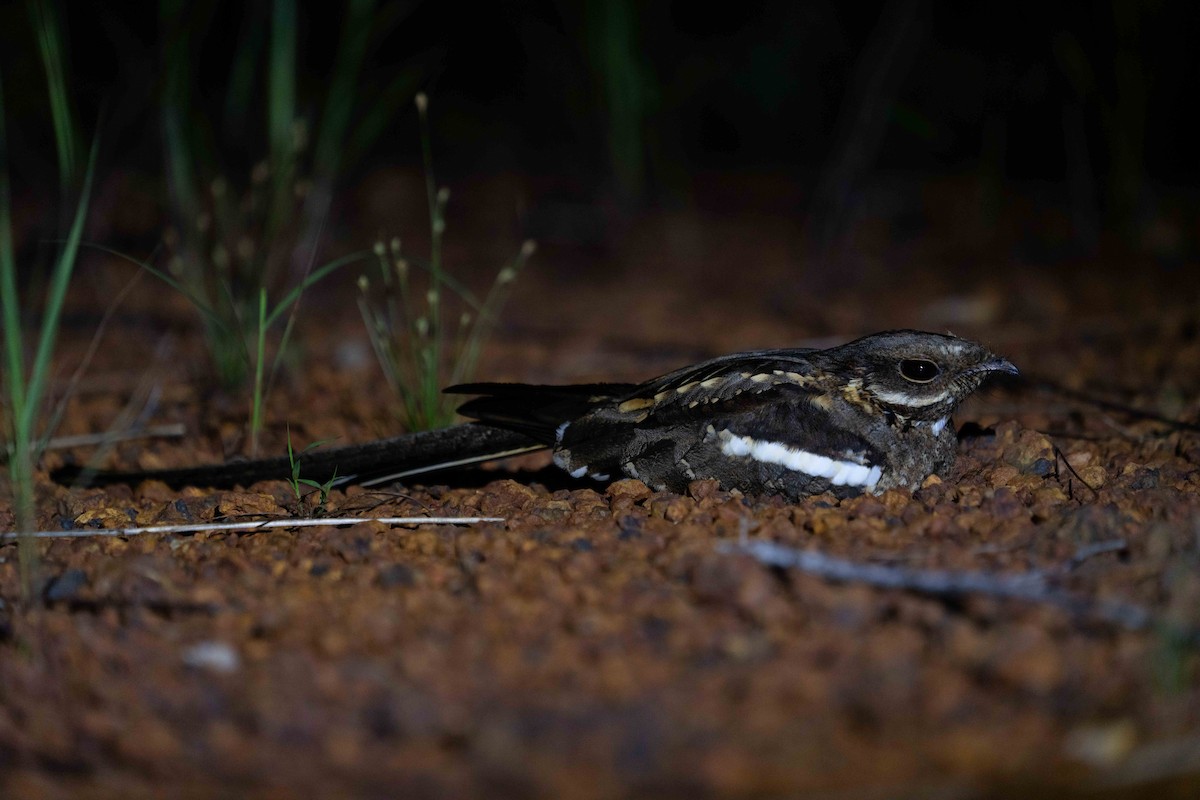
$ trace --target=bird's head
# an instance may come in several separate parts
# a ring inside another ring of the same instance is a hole
[[[995,355],[979,344],[949,335],[907,330],[899,330],[870,335],[825,352],[833,367],[853,381],[856,389],[884,408],[907,419],[930,421],[945,418],[992,373],[1018,374],[1012,363]]]

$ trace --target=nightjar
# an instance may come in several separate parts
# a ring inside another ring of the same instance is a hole
[[[929,474],[945,471],[954,461],[957,442],[950,415],[993,372],[1016,374],[1016,367],[976,343],[949,335],[902,330],[874,334],[831,349],[779,349],[748,352],[719,357],[637,385],[610,384],[558,387],[515,384],[474,384],[452,387],[447,391],[483,395],[462,405],[459,413],[486,424],[516,431],[553,448],[555,463],[573,476],[605,480],[625,476],[640,479],[656,490],[680,491],[695,479],[716,479],[724,489],[780,494],[793,499],[826,491],[844,495],[918,486]]]
[[[949,335],[903,330],[875,334],[829,349],[777,349],[721,356],[639,384],[593,384],[566,386],[478,383],[450,387],[447,392],[480,395],[462,405],[459,413],[477,422],[355,445],[262,460],[149,472],[91,472],[68,466],[53,474],[58,481],[95,484],[157,479],[172,485],[245,485],[261,479],[288,479],[298,471],[309,481],[373,485],[545,448],[552,449],[554,462],[574,477],[605,481],[625,476],[640,479],[656,490],[682,491],[695,479],[715,479],[723,488],[751,494],[774,493],[795,499],[829,490],[840,496],[918,486],[929,474],[945,471],[954,461],[957,441],[950,415],[991,373],[1017,373],[1016,367],[978,344]]]

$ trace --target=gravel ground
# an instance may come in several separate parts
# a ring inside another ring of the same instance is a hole
[[[42,485],[41,525],[80,528],[328,515],[492,515],[506,521],[469,526],[355,524],[258,532],[46,540],[41,544],[44,608],[20,608],[14,545],[0,547],[0,786],[5,797],[775,797],[1191,797],[1200,791],[1200,702],[1195,635],[1200,628],[1200,433],[1122,410],[1123,406],[1175,421],[1200,418],[1200,302],[1186,275],[1115,269],[1098,279],[1096,265],[964,271],[941,246],[924,251],[940,268],[917,280],[878,267],[853,291],[832,292],[827,304],[785,288],[794,268],[786,227],[754,223],[700,225],[666,216],[637,229],[605,285],[584,291],[561,277],[521,286],[507,336],[491,349],[485,378],[569,381],[645,377],[707,353],[820,340],[897,326],[956,329],[1014,360],[1030,378],[986,391],[961,410],[958,464],[917,490],[840,500],[824,494],[797,504],[725,492],[699,481],[685,495],[655,493],[639,482],[575,483],[545,468],[545,456],[383,493],[351,488],[320,504],[277,481],[234,491],[116,486],[102,491]],[[162,390],[162,417],[188,426],[188,439],[124,443],[109,458],[113,466],[166,466],[218,459],[240,447],[243,406],[211,396],[186,368],[197,344],[185,329],[164,365],[144,327],[187,311],[146,293],[107,334],[129,347],[101,355],[96,377],[71,401],[63,432],[100,430],[150,373]],[[354,442],[392,431],[382,381],[366,362],[351,300],[342,309],[320,310],[323,337],[307,337],[309,368],[274,397],[267,447],[282,446],[285,421],[298,442],[337,436]],[[1041,576],[1037,590],[1016,600],[985,591],[887,589],[764,564],[730,545],[761,540],[882,568],[891,576]],[[715,304],[710,290],[748,258],[762,266]],[[87,345],[87,330],[67,330],[65,358]],[[653,264],[662,293],[628,280]],[[0,528],[11,529],[10,508],[0,504]]]

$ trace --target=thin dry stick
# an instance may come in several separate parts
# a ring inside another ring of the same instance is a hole
[[[1052,573],[1035,571],[1019,574],[999,574],[974,571],[915,569],[898,566],[861,563],[810,550],[800,550],[772,542],[759,540],[718,543],[718,551],[726,553],[744,553],[769,566],[797,570],[830,580],[866,584],[874,587],[899,589],[940,597],[954,597],[973,594],[1051,605],[1078,616],[1097,618],[1131,630],[1143,630],[1159,622],[1150,611],[1138,605],[1112,600],[1091,600],[1051,585],[1053,580],[1079,564],[1079,554],[1063,568]],[[1186,638],[1200,641],[1200,631],[1186,631]],[[1089,551],[1084,558],[1097,554]]]
[[[1030,377],[1022,381],[1032,388],[1064,397],[1072,400],[1089,404],[1099,408],[1123,414],[1134,418],[1151,421],[1166,425],[1173,430],[1183,430],[1200,433],[1200,423],[1174,419],[1149,411],[1125,404],[1116,402],[1065,386],[1057,382],[1042,378]]]
[[[161,425],[94,434],[84,434],[56,437],[48,440],[44,448],[46,451],[89,446],[96,446],[125,441],[154,438],[180,438],[187,435],[186,425],[179,423]]]
[[[239,531],[254,531],[268,529],[349,525],[370,522],[377,522],[388,525],[467,525],[488,522],[505,522],[505,517],[342,517],[340,518],[265,520],[228,523],[188,524],[106,529],[39,531],[26,534],[15,532],[0,533],[0,540],[12,540],[22,536],[34,538],[78,538],[130,536],[148,534],[192,533]]]

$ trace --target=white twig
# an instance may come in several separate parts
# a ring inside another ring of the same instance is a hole
[[[830,580],[861,583],[876,587],[900,589],[935,596],[947,597],[975,594],[1053,605],[1076,615],[1094,617],[1134,630],[1145,629],[1158,621],[1150,611],[1138,605],[1112,600],[1092,600],[1051,585],[1058,573],[1035,571],[1019,574],[1002,574],[974,571],[936,570],[857,562],[810,550],[802,550],[767,541],[757,540],[742,542],[723,542],[718,544],[719,553],[745,553],[765,565],[796,570]]]
[[[15,532],[0,533],[0,540],[13,540],[25,536],[33,538],[76,538],[131,536],[147,534],[192,533],[223,531],[252,531],[264,529],[350,525],[368,522],[377,522],[387,525],[467,525],[488,522],[505,522],[505,517],[339,517],[248,521],[244,522],[168,525],[106,529],[89,529],[33,532],[26,534]]]

